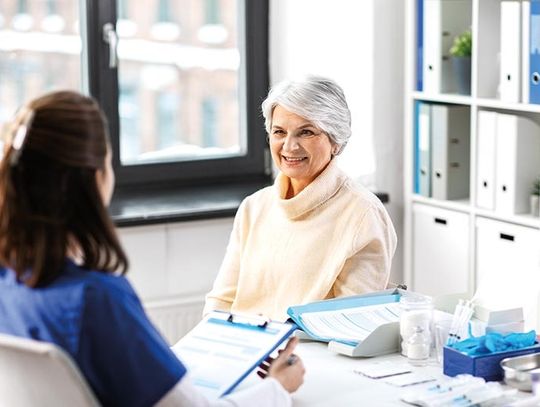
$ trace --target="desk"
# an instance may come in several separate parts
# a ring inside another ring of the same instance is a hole
[[[353,372],[363,363],[370,363],[374,361],[390,361],[399,364],[406,364],[414,372],[421,372],[432,376],[437,380],[445,378],[442,372],[442,367],[434,360],[429,360],[426,366],[417,367],[410,365],[406,358],[397,353],[373,358],[352,358],[330,352],[327,348],[327,344],[318,342],[301,342],[295,351],[302,359],[306,368],[305,382],[293,396],[293,407],[311,407],[374,406],[378,407],[393,406],[412,406],[399,400],[399,396],[404,392],[419,386],[399,387],[384,383],[383,379],[372,379]],[[531,393],[519,392],[516,398],[521,399],[530,397]]]
[[[293,394],[294,406],[302,407],[331,406],[356,406],[361,405],[382,407],[387,406],[411,406],[398,400],[401,393],[413,387],[401,388],[384,383],[381,379],[376,380],[354,373],[354,369],[359,367],[362,363],[369,363],[375,361],[390,361],[409,366],[407,359],[399,354],[386,355],[375,358],[352,358],[330,352],[327,348],[327,344],[316,342],[301,342],[298,346],[296,352],[302,359],[306,368],[305,381],[298,391]],[[411,370],[424,372],[431,375],[437,379],[443,378],[442,369],[435,361],[431,361],[425,366],[419,367],[411,366]]]

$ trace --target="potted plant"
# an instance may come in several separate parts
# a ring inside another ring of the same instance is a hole
[[[470,30],[466,30],[461,34],[455,37],[453,44],[449,51],[452,58],[453,69],[456,76],[458,88],[458,93],[463,94],[470,95],[471,81],[471,65],[472,43],[472,35]]]
[[[530,201],[531,209],[531,214],[534,216],[540,216],[540,177],[538,177],[534,180],[533,185],[531,191]]]

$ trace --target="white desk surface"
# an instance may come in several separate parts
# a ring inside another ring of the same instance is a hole
[[[293,394],[294,406],[307,406],[311,407],[322,406],[375,406],[379,407],[388,406],[411,406],[399,400],[399,395],[415,386],[399,387],[384,383],[383,379],[372,379],[354,372],[354,369],[359,368],[362,364],[383,361],[390,361],[410,367],[413,372],[421,372],[431,375],[437,379],[443,378],[442,367],[433,360],[429,361],[427,365],[421,367],[411,366],[406,358],[397,353],[373,358],[353,358],[333,353],[327,349],[327,344],[316,342],[301,342],[295,351],[302,359],[306,368],[305,381],[298,391]]]
[[[327,348],[327,343],[303,341],[297,346],[295,351],[303,360],[306,370],[304,383],[293,396],[293,407],[313,407],[372,406],[376,407],[395,406],[412,406],[400,400],[400,394],[413,390],[418,390],[430,384],[422,384],[400,387],[385,383],[383,379],[373,379],[353,372],[364,364],[387,361],[405,366],[416,372],[431,376],[437,380],[448,378],[442,374],[442,366],[433,359],[429,360],[425,366],[412,366],[405,357],[398,353],[371,358],[353,358],[331,352]],[[531,398],[531,393],[519,392],[512,397],[519,400]],[[505,388],[512,389],[506,385]]]

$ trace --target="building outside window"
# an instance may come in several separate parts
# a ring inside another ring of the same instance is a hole
[[[68,0],[3,0],[0,4],[0,13],[3,23],[0,27],[0,122],[8,121],[21,103],[47,91],[62,89],[81,90],[97,98],[104,108],[109,120],[118,183],[119,187],[159,181],[178,185],[215,182],[222,178],[265,177],[265,138],[258,107],[268,88],[267,45],[267,1],[227,0],[192,1],[188,0],[100,0],[97,8],[94,2]],[[118,37],[117,64],[109,69],[111,50],[103,40],[105,23],[112,23],[113,31],[110,38]]]

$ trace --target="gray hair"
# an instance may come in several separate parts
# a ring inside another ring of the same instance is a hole
[[[262,111],[265,121],[266,133],[270,133],[272,125],[272,115],[275,107],[279,105],[291,112],[300,116],[313,123],[329,136],[330,140],[340,148],[336,154],[340,154],[352,134],[351,127],[351,115],[342,88],[332,80],[324,77],[309,76],[304,79],[295,81],[283,81],[272,87],[267,97],[262,104]]]

